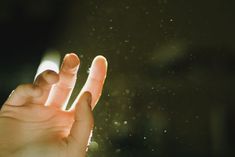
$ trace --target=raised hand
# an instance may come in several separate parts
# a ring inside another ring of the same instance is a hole
[[[103,85],[106,75],[107,67],[107,63],[105,58],[101,56],[97,56],[93,61],[87,81],[75,101],[73,106],[67,111],[65,110],[66,104],[76,83],[76,77],[80,62],[76,54],[67,54],[64,58],[61,68],[58,74],[50,70],[45,71],[38,76],[33,84],[26,84],[18,86],[5,102],[0,112],[0,157],[80,157],[84,157],[86,153],[88,141],[90,136],[93,125],[93,119],[92,110],[95,106],[102,92]]]

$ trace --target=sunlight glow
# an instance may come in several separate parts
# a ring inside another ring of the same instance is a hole
[[[36,79],[36,77],[44,71],[47,70],[52,70],[58,73],[59,72],[60,56],[59,52],[55,51],[47,51],[42,59],[42,60],[37,70],[37,72],[34,79]]]

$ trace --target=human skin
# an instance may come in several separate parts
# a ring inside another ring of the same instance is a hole
[[[103,85],[106,75],[107,67],[107,63],[105,58],[101,56],[97,56],[93,61],[88,78],[85,84],[70,110],[64,110],[64,106],[70,96],[76,82],[76,77],[80,62],[78,56],[72,53],[66,55],[63,61],[59,74],[50,70],[47,70],[40,74],[33,83],[20,85],[16,88],[3,105],[0,114],[0,157],[81,157],[85,157],[89,138],[93,127],[93,119],[92,110],[95,106],[101,94]]]

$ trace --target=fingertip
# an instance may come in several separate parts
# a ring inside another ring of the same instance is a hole
[[[74,53],[68,53],[70,54],[66,54],[64,58],[63,66],[64,68],[73,69],[77,67],[78,67],[79,63],[80,65],[80,60],[78,56]]]
[[[92,98],[92,94],[88,91],[85,91],[83,97],[85,97],[85,98],[87,102],[87,104],[90,108],[91,106]]]
[[[108,65],[107,59],[102,55],[99,55],[95,57],[93,62],[97,62],[97,64],[99,64],[105,67],[109,66]]]
[[[85,91],[79,99],[77,106],[78,108],[82,106],[80,105],[89,106],[87,107],[91,108],[92,96],[92,95],[89,91]]]
[[[51,70],[47,70],[43,75],[44,75],[44,77],[48,84],[54,84],[58,82],[59,80],[59,76],[56,72]]]
[[[100,55],[99,55],[95,57],[92,63],[91,68],[90,74],[92,78],[94,78],[99,81],[103,81],[106,76],[108,64],[107,60],[104,56]]]

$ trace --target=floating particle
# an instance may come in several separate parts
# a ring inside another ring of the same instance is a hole
[[[90,71],[91,68],[88,68],[87,72],[89,75]]]
[[[116,153],[120,153],[121,151],[121,149],[116,149],[115,151]]]
[[[118,50],[117,49],[116,54],[120,54],[120,50]]]
[[[166,129],[162,132],[167,133],[167,130]]]
[[[99,127],[99,130],[103,130],[103,128],[101,127]]]
[[[133,115],[132,120],[136,120],[136,117],[134,116]]]
[[[91,141],[89,144],[89,150],[92,151],[97,151],[99,146],[97,142],[95,141]]]
[[[130,93],[130,90],[129,89],[125,89],[125,93],[128,94]]]
[[[120,122],[115,121],[114,124],[116,126],[120,126]]]
[[[127,123],[127,121],[124,121],[123,124],[126,125]]]
[[[187,119],[186,118],[185,123],[189,123],[189,120]]]

